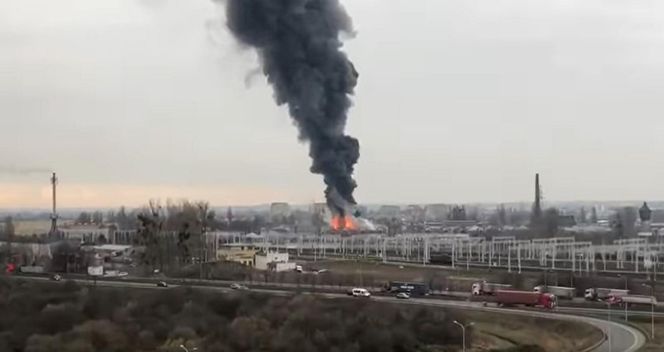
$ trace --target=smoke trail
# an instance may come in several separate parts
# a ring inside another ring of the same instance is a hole
[[[311,172],[323,175],[326,186],[325,193],[328,205],[334,212],[342,214],[356,203],[352,193],[357,185],[352,177],[354,166],[359,158],[359,143],[357,139],[344,134],[348,110],[352,103],[350,97],[357,83],[358,73],[341,48],[343,44],[339,38],[340,34],[353,32],[351,20],[338,0],[214,0],[226,4],[228,28],[240,42],[256,49],[261,61],[263,72],[274,89],[277,105],[287,104],[291,115],[299,129],[299,140],[309,142],[309,154],[312,159]]]

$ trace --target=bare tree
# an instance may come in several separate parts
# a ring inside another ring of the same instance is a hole
[[[96,225],[102,225],[103,223],[103,213],[100,211],[96,211],[92,214],[91,218],[91,222],[95,224]]]
[[[6,250],[7,262],[11,261],[12,255],[12,244],[14,239],[15,233],[15,227],[13,222],[13,218],[11,216],[7,216],[4,221],[4,233],[7,241]]]

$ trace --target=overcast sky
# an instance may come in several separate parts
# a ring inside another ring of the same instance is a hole
[[[415,203],[531,200],[533,173],[541,172],[545,195],[550,200],[664,199],[664,118],[664,1],[522,0],[344,0],[358,33],[345,47],[361,75],[347,130],[361,141],[361,157],[356,170],[358,201]],[[55,169],[61,178],[61,206],[95,206],[138,205],[152,198],[205,199],[216,205],[261,203],[279,200],[304,203],[323,200],[321,176],[309,174],[307,148],[297,142],[297,133],[284,108],[276,107],[264,78],[249,74],[258,66],[254,53],[240,49],[224,27],[223,12],[208,0],[142,0],[25,0],[0,2],[0,207],[48,207],[48,173],[19,173],[20,169]]]

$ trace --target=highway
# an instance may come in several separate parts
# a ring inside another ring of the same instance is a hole
[[[390,296],[373,296],[372,300],[394,304],[405,304],[436,307],[443,307],[509,314],[560,320],[575,321],[590,324],[605,332],[608,337],[592,351],[597,352],[635,352],[645,344],[646,338],[642,332],[632,327],[613,321],[586,316],[580,314],[606,314],[606,310],[597,309],[562,307],[555,312],[506,308],[486,307],[480,302],[423,298],[412,298],[408,300],[397,300]],[[153,280],[143,282],[116,280],[97,280],[96,285],[100,287],[108,287],[163,290],[178,287],[178,285],[169,284],[168,288],[158,287]],[[251,288],[251,292],[256,292],[274,295],[293,295],[293,289],[288,287],[282,288]],[[198,289],[222,292],[229,292],[234,291],[226,286],[193,285],[186,286]],[[348,298],[346,294],[336,293],[314,293],[322,297],[331,298]],[[47,277],[27,277],[23,276],[15,278],[34,281],[54,282]],[[71,279],[79,284],[84,285],[91,285],[92,281],[84,279]],[[621,316],[622,311],[615,311],[615,317]],[[639,312],[638,314],[645,314],[645,312]]]

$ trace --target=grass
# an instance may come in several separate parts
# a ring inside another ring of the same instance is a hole
[[[655,318],[655,340],[649,339],[646,345],[639,351],[646,352],[659,352],[664,351],[664,318]],[[630,317],[630,322],[636,325],[642,329],[646,334],[650,338],[651,331],[651,318],[644,316],[640,316],[636,317]]]
[[[475,336],[472,351],[499,351],[526,345],[539,346],[545,351],[559,352],[572,351],[578,351],[590,346],[602,339],[603,334],[600,330],[587,324],[569,321],[559,321],[549,319],[480,312],[466,312],[466,318],[476,324],[473,329]]]

